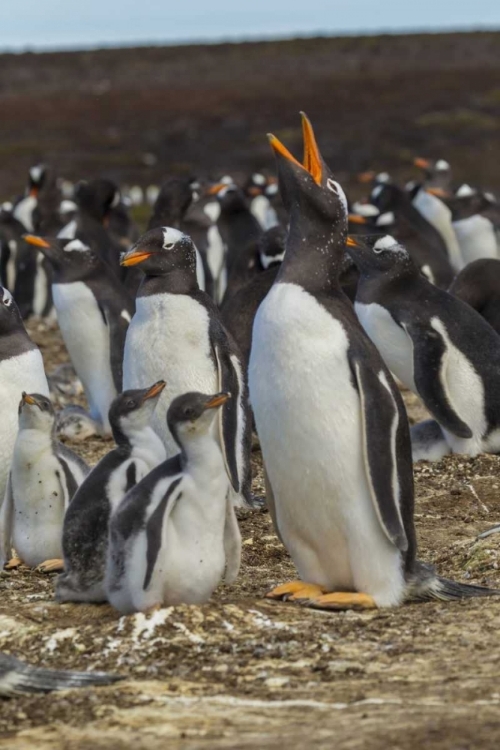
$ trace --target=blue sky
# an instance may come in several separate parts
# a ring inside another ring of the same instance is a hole
[[[281,36],[411,30],[500,28],[500,0],[362,0],[77,0],[4,0],[5,6],[0,27],[0,49],[7,50],[95,47],[106,45],[185,42],[195,40],[210,41]]]

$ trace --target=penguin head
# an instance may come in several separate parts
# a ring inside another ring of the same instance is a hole
[[[160,396],[166,385],[165,380],[160,380],[148,388],[128,390],[118,395],[112,403],[109,412],[109,419],[116,444],[129,443],[135,434],[148,427]]]
[[[79,278],[92,269],[100,265],[101,262],[98,255],[87,245],[80,240],[75,238],[63,238],[41,237],[34,235],[28,234],[23,236],[24,241],[35,250],[42,252],[44,256],[48,259],[53,268],[59,271],[66,271],[72,277]]]
[[[260,262],[263,269],[266,270],[281,263],[284,257],[285,251],[285,244],[286,234],[284,229],[279,226],[274,226],[263,233],[258,240],[258,247]]]
[[[278,168],[279,189],[285,209],[290,213],[297,209],[303,217],[317,221],[320,217],[327,222],[340,227],[347,234],[347,224],[348,204],[343,190],[324,161],[319,150],[311,123],[305,114],[301,112],[304,149],[303,163],[301,163],[292,155],[276,136],[269,133],[268,137],[276,157]]]
[[[11,293],[5,288],[0,286],[0,335],[11,332],[13,330],[19,327],[19,325],[23,326],[21,315]]]
[[[40,164],[33,166],[29,169],[28,186],[28,192],[30,196],[37,198],[45,180],[47,169],[44,164]]]
[[[153,212],[149,225],[150,229],[166,224],[172,225],[180,223],[184,215],[193,201],[193,196],[192,179],[172,178],[163,183],[154,205]]]
[[[424,172],[425,178],[425,189],[438,197],[444,197],[449,193],[452,177],[451,166],[446,160],[442,159],[434,160],[419,157],[414,159],[413,164]]]
[[[392,271],[397,268],[413,268],[413,263],[407,250],[391,235],[379,235],[348,236],[346,243],[346,249],[361,273],[367,275]]]
[[[261,195],[266,195],[267,189],[269,186],[270,181],[268,177],[260,172],[254,172],[247,181],[244,187],[245,194],[251,199]]]
[[[220,182],[209,189],[209,194],[214,196],[220,205],[222,211],[229,213],[242,211],[247,209],[247,204],[244,192],[234,183],[232,182],[228,184]]]
[[[23,392],[19,407],[19,429],[36,429],[44,432],[50,434],[54,431],[56,416],[54,408],[49,398],[43,395],[34,393],[30,394]]]
[[[164,276],[176,270],[189,270],[196,274],[196,254],[194,245],[190,237],[179,230],[171,227],[158,227],[147,232],[134,244],[130,250],[121,255],[120,265],[127,267],[138,265],[145,274],[151,276]]]
[[[221,392],[214,395],[208,395],[197,392],[189,392],[178,397],[172,401],[167,413],[167,423],[170,431],[177,443],[181,448],[184,442],[194,437],[207,434],[218,411],[231,397],[230,392]]]
[[[121,197],[120,192],[117,186],[113,181],[102,178],[89,181],[81,181],[75,186],[74,193],[74,199],[80,211],[90,216],[101,223],[105,223],[110,210],[115,207],[120,203]]]

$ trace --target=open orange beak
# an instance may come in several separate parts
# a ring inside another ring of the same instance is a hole
[[[128,267],[137,265],[146,260],[154,254],[148,251],[140,250],[135,250],[124,254],[120,260],[120,265],[124,267]]]
[[[222,405],[228,401],[231,397],[231,393],[227,392],[222,393],[218,394],[211,398],[205,405],[205,409],[211,409],[216,408]]]
[[[271,146],[276,153],[282,156],[292,163],[306,170],[312,177],[319,186],[322,179],[322,162],[312,126],[305,113],[301,112],[302,122],[302,130],[304,145],[304,158],[302,164],[292,155],[276,136],[268,133],[268,138]]]
[[[358,243],[357,242],[353,237],[349,235],[346,240],[346,246],[349,247],[359,247]]]
[[[365,217],[362,216],[357,214],[349,214],[348,217],[348,221],[353,224],[357,224],[364,225],[368,223]]]
[[[39,248],[45,248],[45,249],[50,247],[50,243],[41,237],[35,235],[29,234],[24,234],[22,237],[26,243],[32,246]]]
[[[431,164],[429,160],[422,158],[418,157],[413,160],[413,165],[421,169],[426,170],[430,168]]]
[[[164,389],[166,385],[166,381],[160,380],[151,387],[146,393],[143,398],[143,401],[153,398],[159,395]]]

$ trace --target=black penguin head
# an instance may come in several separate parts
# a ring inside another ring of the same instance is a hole
[[[346,244],[347,251],[358,268],[361,274],[372,275],[391,272],[400,269],[413,269],[414,265],[407,250],[390,235],[373,235],[348,237]]]
[[[166,385],[166,381],[160,380],[148,388],[127,390],[117,396],[112,403],[109,412],[109,419],[116,444],[130,443],[134,435],[148,427],[160,396]]]
[[[121,199],[119,190],[116,184],[110,180],[102,178],[98,178],[90,181],[81,181],[75,186],[74,197],[76,203],[80,211],[90,216],[101,223],[105,223],[110,210],[119,204]]]
[[[207,395],[197,392],[189,392],[178,397],[172,401],[167,413],[167,423],[170,431],[176,441],[181,448],[185,442],[194,437],[207,434],[218,410],[231,398],[231,393],[223,392],[213,395]]]
[[[187,179],[173,178],[168,180],[163,184],[157,197],[153,209],[153,214],[149,222],[148,228],[151,229],[165,225],[179,227],[183,217],[191,204],[193,200],[193,195],[192,178]]]
[[[136,242],[130,250],[122,255],[120,264],[126,267],[138,265],[147,276],[164,276],[176,270],[188,270],[196,275],[196,254],[194,245],[190,237],[179,230],[171,227],[160,227],[148,231]]]
[[[212,196],[213,194],[220,205],[222,211],[226,213],[236,213],[242,211],[247,210],[247,204],[244,192],[233,182],[227,184],[222,182],[211,187],[209,192]]]
[[[251,199],[260,195],[266,195],[266,191],[270,184],[270,178],[266,175],[260,172],[254,172],[248,179],[244,187],[245,194]],[[274,185],[276,182],[274,179]]]
[[[35,250],[41,251],[56,271],[64,272],[69,279],[77,279],[82,277],[102,263],[97,253],[79,239],[70,239],[43,237],[28,234],[23,236],[24,241]]]
[[[444,159],[433,160],[419,157],[414,159],[414,165],[423,171],[425,176],[425,189],[438,197],[447,197],[449,194],[452,178],[451,165]]]
[[[348,206],[345,194],[321,156],[310,121],[305,114],[301,112],[304,147],[303,163],[299,162],[275,136],[270,134],[268,138],[276,156],[278,168],[279,187],[283,203],[289,214],[297,209],[304,218],[311,218],[316,221],[321,218],[330,223],[340,227],[347,233],[347,222]]]
[[[5,335],[11,333],[20,328],[24,329],[24,327],[19,310],[10,292],[5,288],[0,286],[0,335]]]
[[[495,198],[491,193],[486,193],[478,189],[467,184],[463,184],[458,188],[453,197],[445,201],[452,212],[452,217],[453,221],[458,221],[475,215],[487,210],[496,203]]]
[[[28,186],[28,192],[30,196],[37,198],[40,190],[43,186],[46,177],[47,169],[44,164],[39,164],[34,166],[29,169]]]
[[[265,270],[281,263],[284,257],[285,251],[285,246],[286,232],[281,226],[275,226],[263,233],[258,241],[258,248],[261,267]]]
[[[56,417],[54,408],[49,398],[43,395],[34,393],[30,394],[23,392],[19,407],[19,426],[20,430],[27,429],[35,429],[50,434],[54,431]]]

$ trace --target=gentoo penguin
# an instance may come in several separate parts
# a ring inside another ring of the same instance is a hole
[[[465,184],[458,189],[453,197],[447,202],[452,212],[453,227],[459,243],[461,252],[465,265],[479,259],[486,258],[498,259],[499,255],[497,244],[497,234],[495,224],[486,216],[481,213],[491,207],[491,202],[485,194]]]
[[[89,470],[84,461],[62,444],[55,441],[55,411],[49,398],[40,394],[28,394],[23,392],[19,408],[19,429],[14,448],[8,484],[0,515],[0,556],[5,564],[9,560],[8,567],[14,567],[22,563],[30,567],[39,567],[45,571],[62,569],[62,556],[61,537],[64,514],[73,496]],[[12,546],[16,550],[17,558],[11,559]]]
[[[0,281],[3,286],[13,293],[15,287],[17,268],[17,255],[20,244],[22,244],[22,236],[26,231],[24,227],[18,220],[13,217],[12,207],[8,210],[2,206],[0,209]]]
[[[193,201],[192,179],[173,178],[163,183],[153,208],[153,212],[148,223],[148,230],[165,226],[169,226],[181,230],[187,210]],[[201,251],[195,244],[196,254],[196,271],[198,284],[201,290],[206,290],[206,275],[210,276],[210,269],[202,246]]]
[[[276,183],[257,171],[251,175],[244,188],[244,191],[248,198],[250,211],[257,220],[264,232],[278,225],[279,221],[275,210],[272,206],[266,191],[268,191],[271,184]]]
[[[435,162],[419,158],[414,160],[415,165],[424,170],[426,177],[425,181],[413,194],[413,204],[424,217],[429,222],[439,231],[447,247],[448,257],[452,267],[456,273],[460,271],[464,264],[457,238],[452,225],[452,215],[451,211],[442,199],[450,196],[451,172],[450,165],[445,160],[441,159]]]
[[[62,537],[64,561],[64,573],[58,577],[55,594],[58,601],[105,601],[104,578],[108,537],[109,518],[129,490],[166,458],[163,444],[150,425],[152,415],[159,397],[165,386],[165,381],[160,381],[149,388],[141,390],[126,391],[117,397],[111,406],[109,416],[116,447],[101,459],[78,489],[65,516]]]
[[[105,435],[110,433],[108,413],[112,401],[121,390],[123,352],[126,332],[134,310],[134,303],[115,275],[95,251],[78,239],[69,240],[38,237],[28,234],[24,240],[43,252],[53,266],[53,283],[52,292],[60,329],[74,367],[83,385],[92,417]]]
[[[128,330],[125,345],[123,372],[123,388],[127,389],[144,387],[162,376],[168,382],[153,417],[153,426],[164,442],[168,458],[176,455],[178,446],[166,423],[165,416],[169,405],[177,396],[196,389],[201,392],[212,393],[222,389],[230,391],[234,396],[221,408],[216,425],[228,472],[234,492],[250,501],[250,454],[251,428],[243,363],[235,343],[222,325],[219,312],[210,297],[199,289],[196,277],[196,257],[192,240],[177,229],[165,227],[148,231],[122,259],[122,264],[129,266],[139,265],[145,274],[136,299],[136,311]]]
[[[483,452],[500,452],[500,337],[476,311],[448,293],[432,285],[418,270],[405,248],[389,235],[349,238],[348,249],[360,272],[355,308],[361,324],[379,350],[386,364],[405,386],[417,394],[440,426],[451,452],[473,455]]]
[[[250,354],[254,317],[260,304],[271,288],[273,284],[284,256],[285,248],[285,232],[280,226],[276,226],[263,233],[257,244],[258,252],[255,264],[259,266],[259,271],[221,306],[221,316],[223,324],[233,337],[237,344],[247,367]]]
[[[30,168],[28,178],[28,185],[24,197],[15,203],[13,213],[14,217],[25,227],[25,231],[33,232],[35,229],[35,224],[34,213],[37,206],[39,193],[44,181],[46,174],[46,167],[42,164],[38,164]]]
[[[61,670],[53,670],[35,667],[24,662],[9,654],[0,653],[0,698],[8,698],[27,693],[46,693],[54,691],[111,684],[123,678],[105,672],[81,672]]]
[[[267,477],[267,500],[273,521],[299,572],[301,580],[279,586],[268,595],[272,598],[288,597],[314,607],[335,609],[395,606],[408,597],[446,599],[486,592],[443,581],[429,568],[416,560],[416,545],[413,518],[413,478],[408,424],[402,399],[386,365],[358,323],[353,308],[341,290],[337,279],[347,236],[347,202],[343,190],[321,158],[309,120],[303,114],[304,164],[299,163],[276,137],[269,135],[278,163],[280,191],[290,219],[285,256],[274,285],[262,303],[255,318],[249,370],[250,394]]]
[[[0,286],[0,412],[1,416],[0,427],[0,504],[3,500],[12,459],[13,450],[18,430],[18,408],[20,396],[23,390],[49,396],[49,389],[44,369],[42,356],[38,348],[30,338],[24,326],[18,309],[11,294]]]
[[[453,279],[454,273],[448,258],[447,247],[441,235],[431,223],[415,208],[407,192],[393,183],[378,184],[373,188],[370,199],[380,211],[379,215],[371,220],[373,232],[389,233],[405,246],[422,273],[433,283],[446,290]],[[365,233],[369,233],[369,229],[365,227]]]
[[[500,334],[500,259],[481,259],[468,264],[456,277],[449,289],[450,294],[465,302],[473,308]]]
[[[180,453],[161,464],[131,490],[111,517],[106,582],[108,601],[122,613],[147,610],[161,605],[200,604],[207,601],[224,576],[227,583],[232,583],[238,574],[241,554],[241,538],[233,506],[230,500],[230,485],[219,444],[214,435],[213,425],[218,411],[231,397],[228,392],[209,396],[198,393],[187,393],[175,399],[168,409],[169,430],[175,437]]]

